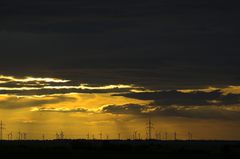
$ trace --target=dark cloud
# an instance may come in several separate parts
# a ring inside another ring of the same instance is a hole
[[[102,112],[106,113],[119,114],[138,114],[142,112],[142,110],[146,109],[144,107],[144,106],[133,104],[128,104],[119,106],[113,105],[104,106],[102,109]]]
[[[173,90],[169,91],[153,92],[133,93],[130,93],[116,94],[113,96],[122,96],[130,98],[145,100],[154,100],[154,104],[153,102],[152,104],[164,106],[170,106],[174,105],[181,106],[202,106],[217,105],[221,106],[222,105],[229,105],[240,104],[240,95],[238,94],[224,94],[219,90],[214,91],[210,92],[196,91],[185,93],[179,91]]]
[[[1,89],[0,94],[6,94],[23,95],[44,95],[59,94],[76,93],[116,93],[127,92],[130,90],[128,89],[119,89],[115,88],[117,89],[101,90],[91,90],[85,89],[87,90],[79,89],[50,89],[34,90],[20,90],[22,91],[16,90],[2,90]]]
[[[189,107],[185,106],[185,107],[174,106],[170,106],[144,105],[131,104],[127,104],[125,105],[111,105],[103,107],[102,110],[103,113],[120,114],[128,114],[134,115],[140,117],[144,117],[148,116],[155,117],[179,117],[197,119],[211,119],[232,120],[239,120],[240,118],[240,112],[238,111],[231,110],[227,109],[223,109],[219,107],[215,106],[211,106],[207,108],[201,107]]]
[[[73,80],[96,84],[111,83],[134,83],[158,89],[164,87],[171,87],[175,89],[181,87],[202,87],[210,85],[217,85],[224,86],[232,84],[239,84],[240,76],[235,72],[239,72],[239,28],[240,24],[238,18],[240,14],[237,2],[231,3],[224,0],[203,0],[199,1],[185,0],[132,0],[128,1],[92,0],[59,0],[38,0],[34,1],[28,0],[0,0],[0,36],[1,50],[0,68],[3,73],[22,76],[26,75],[57,76]]]
[[[15,109],[31,107],[38,107],[43,106],[47,104],[54,104],[63,102],[68,101],[72,101],[76,100],[76,99],[72,97],[60,96],[54,96],[46,98],[42,97],[43,98],[35,98],[23,97],[9,96],[11,97],[7,97],[1,100],[0,101],[0,109]]]
[[[80,113],[78,112],[83,113],[91,112],[89,110],[84,108],[80,108],[66,109],[51,108],[45,108],[41,107],[40,109],[39,107],[37,111],[42,112],[52,112],[67,113],[75,113],[73,112],[78,113],[76,112]]]

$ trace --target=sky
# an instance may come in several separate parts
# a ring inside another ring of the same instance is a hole
[[[177,132],[179,139],[187,139],[187,132],[192,132],[194,139],[213,139],[240,140],[240,77],[239,30],[240,26],[238,2],[231,2],[223,0],[203,0],[199,1],[187,0],[129,0],[125,1],[95,0],[1,0],[0,5],[0,118],[5,123],[4,138],[12,131],[15,139],[18,132],[26,132],[31,139],[41,139],[43,133],[49,139],[53,139],[57,132],[64,131],[66,138],[86,138],[88,133],[98,138],[101,132],[111,138],[117,138],[120,132],[124,139],[131,138],[134,131],[141,133],[142,139],[146,137],[146,123],[150,117],[154,124],[153,137],[156,132],[169,133],[169,139],[173,138],[173,133]]]

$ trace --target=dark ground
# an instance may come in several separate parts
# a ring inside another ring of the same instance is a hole
[[[22,157],[35,159],[36,158],[100,158],[122,159],[127,158],[140,158],[138,159],[146,158],[144,159],[153,158],[165,158],[169,159],[176,158],[209,159],[223,159],[240,158],[240,141],[130,141],[126,141],[110,140],[106,141],[102,140],[101,141],[95,140],[54,140],[52,141],[0,141],[0,155],[9,157],[13,158],[18,158]]]

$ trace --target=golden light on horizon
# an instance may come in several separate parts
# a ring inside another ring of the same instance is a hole
[[[215,132],[215,139],[227,139],[240,138],[237,134],[229,136],[231,129],[239,129],[235,127],[239,122],[238,112],[240,112],[239,105],[235,104],[231,101],[229,106],[221,103],[230,101],[226,97],[230,94],[232,100],[232,94],[239,95],[239,86],[230,86],[222,88],[210,87],[199,89],[180,89],[172,92],[177,94],[194,95],[197,91],[206,95],[216,92],[220,94],[219,99],[206,100],[204,106],[200,105],[189,105],[188,100],[186,106],[183,101],[188,99],[180,100],[184,105],[174,103],[175,94],[170,98],[170,102],[163,98],[171,94],[171,90],[153,90],[132,84],[112,84],[104,85],[78,84],[72,85],[70,80],[66,80],[55,78],[36,78],[32,77],[18,78],[11,76],[1,76],[0,78],[0,92],[8,91],[9,92],[0,94],[0,119],[6,123],[7,127],[6,132],[16,132],[20,130],[28,132],[32,139],[39,139],[40,134],[44,132],[49,139],[54,139],[54,135],[56,131],[63,130],[69,138],[86,138],[86,133],[97,134],[100,132],[107,134],[112,138],[116,138],[119,132],[123,135],[122,137],[126,139],[130,138],[134,130],[140,132],[144,139],[146,128],[146,121],[151,115],[155,124],[155,129],[161,131],[162,133],[166,132],[171,133],[177,131],[180,138],[184,139],[186,136],[186,131],[190,131],[194,133],[195,138],[206,139],[213,138]],[[158,99],[154,96],[163,94],[162,98]],[[211,132],[205,133],[205,126]],[[225,132],[219,133],[221,127]],[[148,101],[145,95],[151,97]],[[12,83],[9,85],[5,84]]]

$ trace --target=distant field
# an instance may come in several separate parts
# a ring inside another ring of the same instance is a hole
[[[168,159],[175,158],[210,159],[223,159],[240,158],[240,141],[137,141],[133,141],[127,140],[125,141],[113,140],[53,140],[51,141],[0,141],[0,155],[5,156],[12,157],[39,158],[54,158],[58,157],[71,158],[120,158],[141,158],[166,158]]]

